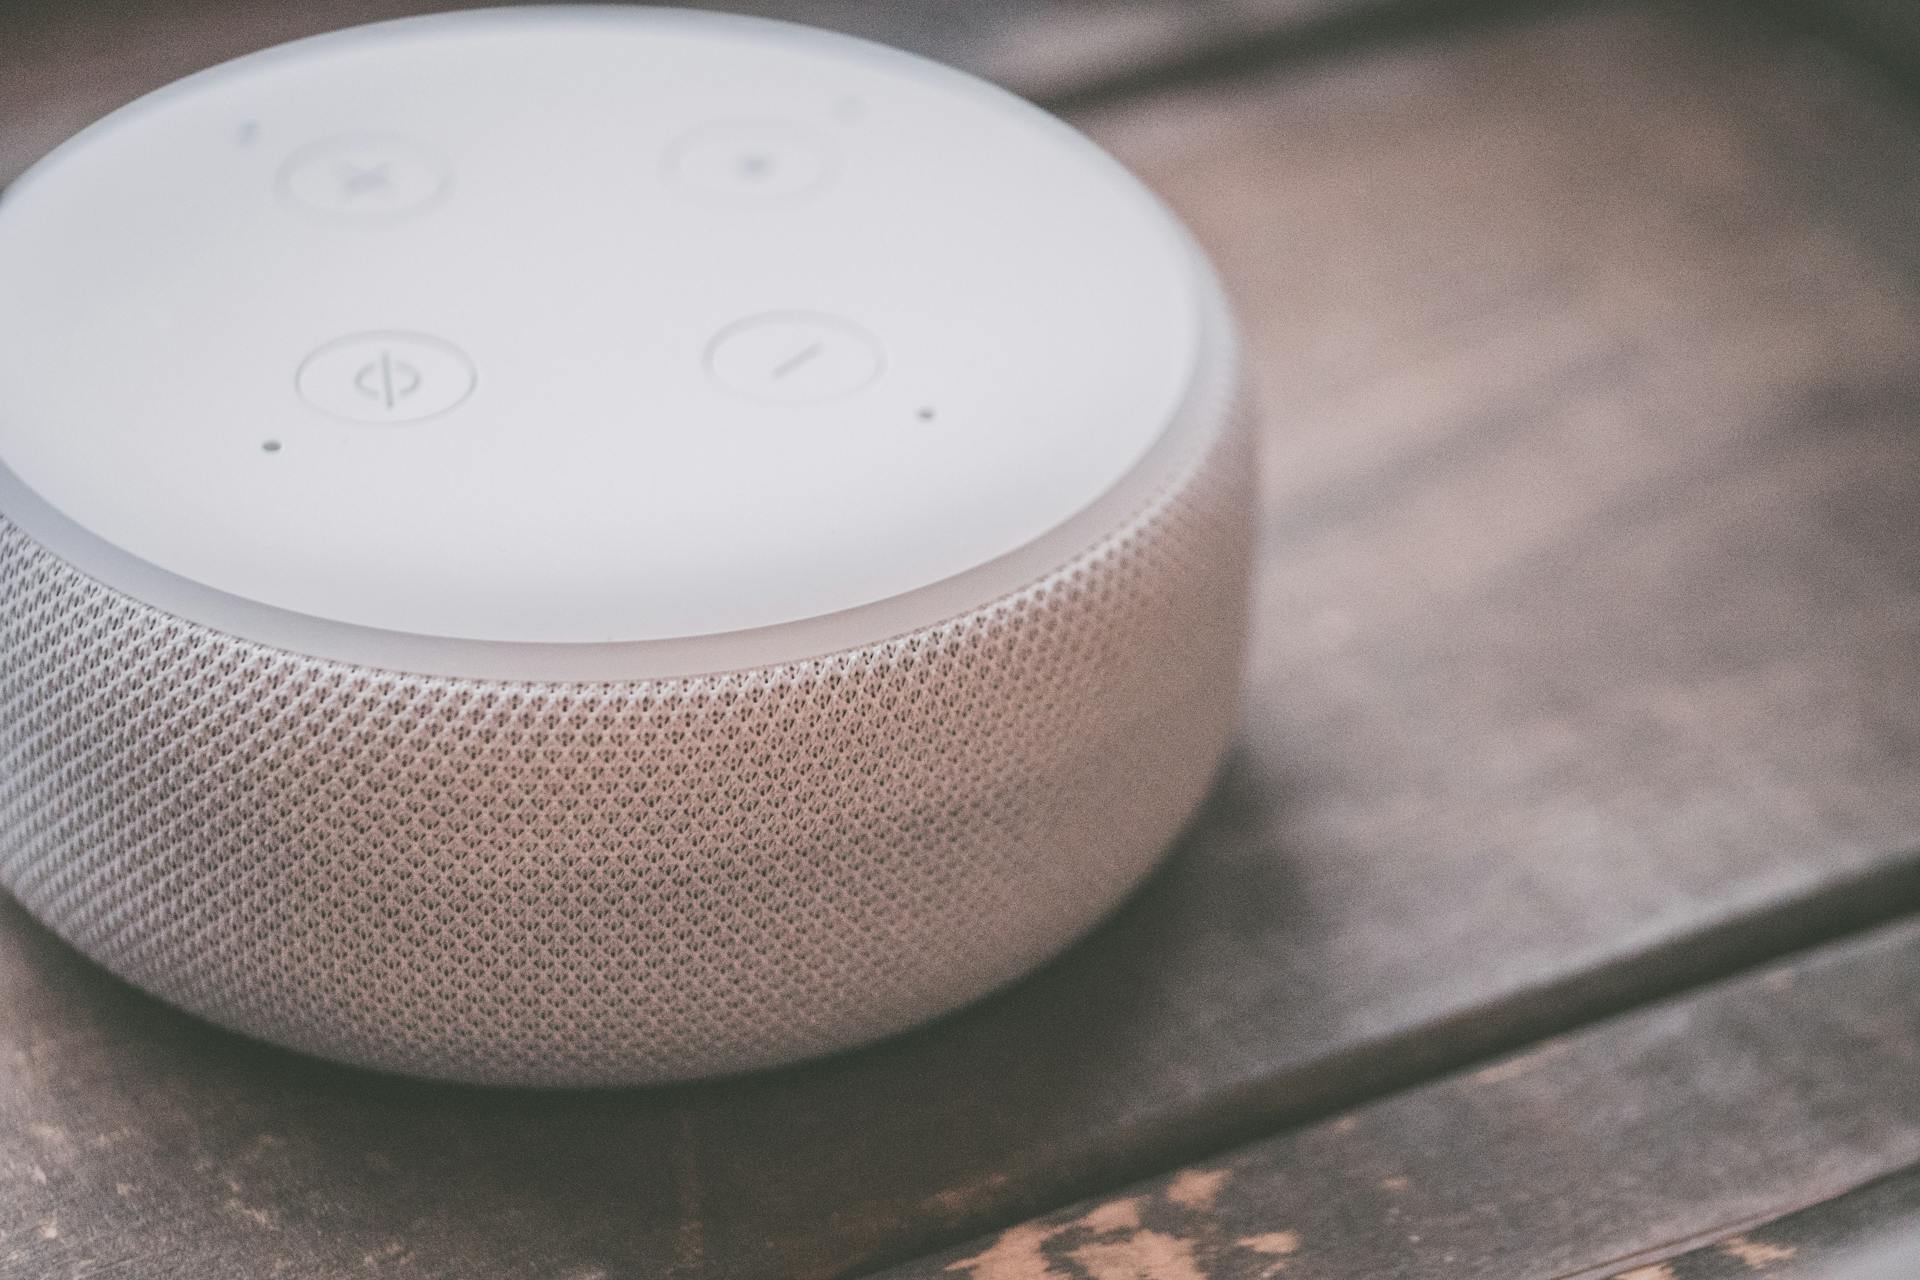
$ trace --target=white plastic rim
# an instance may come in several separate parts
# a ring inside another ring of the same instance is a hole
[[[131,105],[54,151],[0,200],[0,512],[79,570],[158,609],[251,641],[371,667],[472,678],[587,681],[679,676],[805,658],[900,634],[1016,590],[1069,560],[1176,482],[1211,437],[1234,379],[1232,336],[1216,281],[1177,223],[1137,181],[1073,130],[983,82],[898,51],[778,23],[670,10],[564,9],[443,14],[314,38],[216,67]]]

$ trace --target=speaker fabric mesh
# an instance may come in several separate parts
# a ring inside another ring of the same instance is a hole
[[[307,657],[225,634],[156,610],[81,574],[0,519],[0,879],[50,928],[127,980],[227,1027],[351,1064],[493,1083],[594,1084],[662,1081],[759,1067],[865,1042],[967,1001],[1023,972],[1091,925],[1151,868],[1208,784],[1232,725],[1244,625],[1252,472],[1249,422],[1233,411],[1173,486],[1070,563],[1016,593],[923,630],[810,660],[708,676],[619,683],[520,683],[403,674]]]

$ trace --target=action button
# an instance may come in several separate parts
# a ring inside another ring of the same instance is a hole
[[[708,346],[707,360],[711,375],[726,389],[764,401],[795,404],[825,401],[852,394],[874,381],[883,367],[880,345],[860,328],[844,320],[822,314],[794,312],[764,314],[743,319],[721,331]]]

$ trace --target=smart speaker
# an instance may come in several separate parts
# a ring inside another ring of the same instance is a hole
[[[1242,647],[1253,491],[1252,435],[1221,291],[1187,235],[1143,187],[1078,133],[1000,90],[907,54],[782,23],[675,11],[541,8],[426,17],[336,33],[240,59],[143,98],[58,148],[0,202],[0,872],[17,898],[71,944],[162,999],[241,1032],[352,1064],[463,1081],[528,1084],[645,1083],[758,1068],[869,1041],[978,997],[1065,946],[1143,879],[1205,791],[1230,734]]]

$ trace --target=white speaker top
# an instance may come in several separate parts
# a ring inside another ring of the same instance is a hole
[[[213,69],[123,109],[42,160],[0,203],[0,509],[84,568],[166,608],[225,601],[216,623],[257,630],[242,604],[328,626],[495,645],[601,645],[684,639],[812,620],[925,588],[1016,553],[1114,493],[1182,417],[1208,344],[1205,274],[1176,224],[1137,182],[1080,135],[998,89],[906,54],[776,23],[660,10],[556,9],[439,15],[304,41]]]

